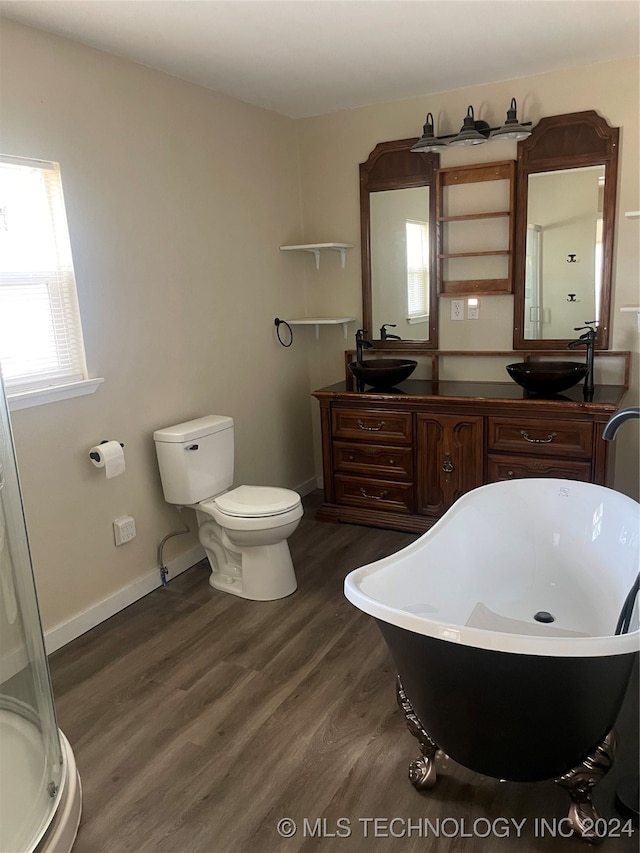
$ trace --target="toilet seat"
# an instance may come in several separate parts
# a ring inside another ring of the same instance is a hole
[[[242,485],[215,498],[212,502],[220,512],[227,516],[242,518],[262,518],[279,515],[286,513],[300,505],[300,497],[297,492],[284,488],[260,486],[252,486]]]

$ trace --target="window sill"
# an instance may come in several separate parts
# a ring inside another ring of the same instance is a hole
[[[10,411],[33,407],[85,395],[93,394],[104,380],[103,378],[94,378],[96,379],[85,380],[68,384],[12,394],[7,391],[7,398]]]

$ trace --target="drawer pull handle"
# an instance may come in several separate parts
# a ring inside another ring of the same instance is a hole
[[[454,471],[454,466],[451,460],[451,456],[448,451],[445,455],[444,461],[442,467],[442,471],[445,472],[445,482],[450,484],[451,480],[450,474]]]
[[[549,434],[546,439],[536,438],[531,438],[526,431],[522,430],[521,429],[520,433],[524,440],[530,443],[540,444],[544,444],[551,443],[558,434],[554,432]]]
[[[383,421],[379,422],[376,426],[366,426],[361,420],[357,420],[357,425],[361,430],[368,431],[379,431],[383,429],[385,422]]]
[[[365,498],[375,500],[383,500],[387,494],[386,490],[381,491],[380,495],[371,495],[367,493],[363,486],[360,491],[361,491],[361,495]]]

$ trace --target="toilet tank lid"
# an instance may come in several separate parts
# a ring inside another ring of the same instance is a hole
[[[233,427],[233,419],[227,416],[209,415],[155,431],[153,435],[154,441],[175,443],[190,442],[208,435]]]

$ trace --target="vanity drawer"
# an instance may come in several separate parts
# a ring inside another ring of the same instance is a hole
[[[375,510],[402,513],[410,513],[413,509],[413,484],[353,477],[342,475],[335,475],[335,499],[338,504]]]
[[[411,481],[413,477],[413,455],[411,447],[395,447],[362,443],[333,442],[333,459],[334,471],[344,473],[376,478],[381,477],[401,481]]]
[[[490,418],[488,420],[488,450],[524,453],[537,455],[582,458],[590,458],[592,454],[593,427],[591,423],[585,422],[565,420]]]
[[[375,443],[412,444],[412,416],[410,412],[400,412],[388,410],[362,409],[355,409],[332,407],[332,433],[334,439],[342,439],[364,441]]]
[[[512,479],[544,477],[555,477],[589,482],[591,478],[591,463],[571,460],[547,459],[493,455],[489,455],[487,469],[487,482],[492,483]]]

